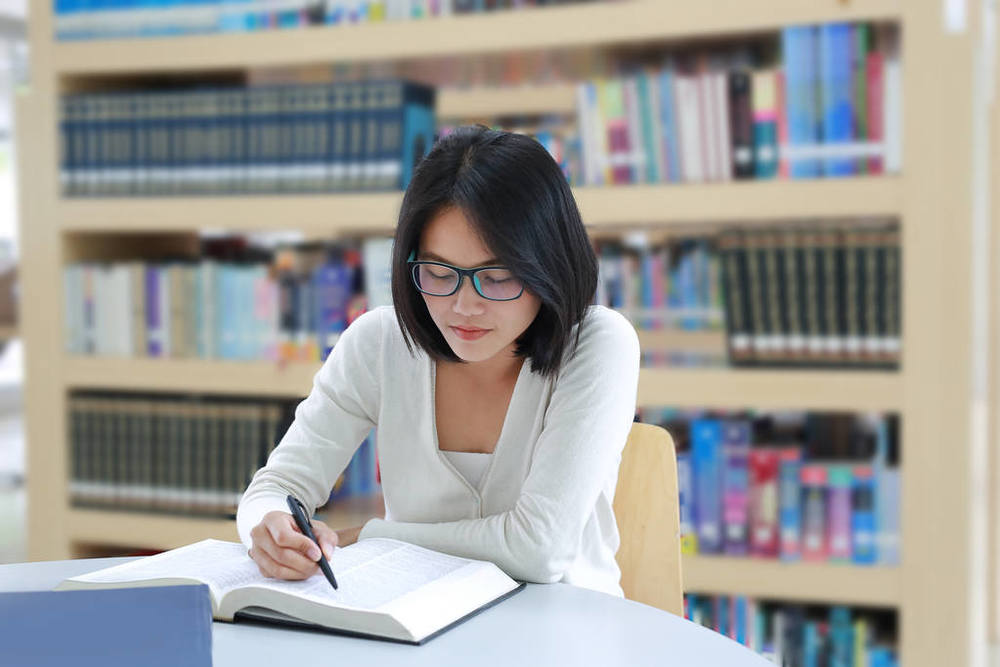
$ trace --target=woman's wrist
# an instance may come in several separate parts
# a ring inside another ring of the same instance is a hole
[[[363,526],[357,526],[352,528],[342,529],[337,531],[338,541],[338,546],[345,547],[357,542],[358,538]]]

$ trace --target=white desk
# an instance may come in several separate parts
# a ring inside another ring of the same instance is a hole
[[[482,666],[525,667],[529,665],[678,666],[773,667],[773,664],[735,642],[681,618],[646,605],[563,584],[541,585],[528,584],[526,589],[419,647],[322,633],[248,624],[213,623],[213,661],[215,667],[340,664],[419,667]],[[63,579],[131,560],[115,558],[0,565],[0,591],[51,590]]]

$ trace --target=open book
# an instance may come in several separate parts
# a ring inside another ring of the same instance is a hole
[[[224,621],[249,620],[309,627],[374,638],[420,644],[525,587],[512,579],[492,563],[447,555],[393,539],[370,538],[336,550],[330,564],[340,588],[335,591],[320,572],[304,581],[287,581],[263,577],[242,544],[209,539],[135,561],[64,580],[56,590],[95,588],[124,588],[199,583],[208,584],[212,597],[213,618]]]

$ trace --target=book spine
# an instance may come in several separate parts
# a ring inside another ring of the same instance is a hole
[[[731,129],[730,134],[732,138],[731,154],[732,158],[731,170],[734,177],[739,180],[752,178],[757,170],[754,163],[755,143],[754,139],[755,123],[754,112],[752,107],[754,78],[748,69],[735,69],[729,73],[728,84],[728,96],[731,113]]]
[[[750,532],[750,553],[755,556],[770,558],[775,558],[780,554],[779,509],[779,483],[778,476],[780,461],[778,449],[756,447],[750,450],[749,458],[750,482],[750,505],[749,510]]]
[[[711,554],[720,552],[722,548],[722,510],[721,506],[722,472],[722,436],[721,423],[715,420],[699,419],[691,422],[692,446],[692,458],[694,477],[697,514],[695,518],[697,527],[699,549],[701,553]]]
[[[827,526],[828,498],[827,479],[827,469],[821,465],[810,464],[802,466],[800,473],[801,488],[802,534],[802,559],[808,561],[826,561],[829,557],[829,548]]]
[[[800,450],[796,447],[782,448],[780,453],[779,482],[780,543],[782,560],[795,561],[801,559],[802,549],[802,537],[800,499],[801,490],[800,471],[802,466]]]
[[[724,422],[722,429],[724,463],[723,494],[724,553],[732,555],[745,555],[749,551],[747,528],[748,524],[749,480],[748,461],[750,453],[751,435],[749,422],[738,420]]]

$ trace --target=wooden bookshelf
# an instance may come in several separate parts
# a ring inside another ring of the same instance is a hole
[[[657,0],[612,2],[388,24],[109,42],[54,43],[50,2],[35,5],[30,26],[32,77],[30,93],[17,99],[21,215],[22,287],[19,330],[25,341],[29,557],[34,560],[71,557],[77,544],[96,543],[160,549],[206,537],[234,538],[233,522],[75,509],[66,505],[66,392],[74,387],[295,395],[307,391],[316,364],[299,364],[279,371],[271,364],[157,360],[65,359],[61,302],[62,265],[81,250],[77,232],[104,234],[117,245],[123,232],[189,234],[199,231],[299,230],[319,234],[390,233],[402,198],[399,194],[373,194],[65,200],[58,193],[57,100],[61,91],[84,89],[121,75],[200,74],[260,67],[352,61],[418,61],[428,58],[466,58],[527,51],[589,49],[755,35],[792,24],[844,20],[892,21],[902,34],[904,173],[891,177],[577,189],[575,195],[592,232],[636,227],[709,229],[733,223],[765,224],[775,220],[894,216],[901,221],[903,253],[903,355],[901,371],[739,370],[643,369],[639,402],[679,406],[892,411],[900,414],[903,461],[901,512],[902,564],[895,568],[776,563],[699,556],[684,559],[685,586],[701,592],[755,595],[764,598],[896,607],[899,612],[901,661],[908,667],[972,664],[985,642],[985,556],[981,552],[981,490],[986,488],[986,472],[972,441],[973,369],[984,363],[973,345],[973,189],[968,185],[976,136],[969,122],[977,101],[974,76],[982,3],[965,3],[966,26],[947,26],[940,4],[881,0],[762,0],[753,4],[716,0],[678,5]],[[570,112],[570,89],[543,86],[516,94],[508,90],[441,91],[443,112],[460,117],[491,109]]]

